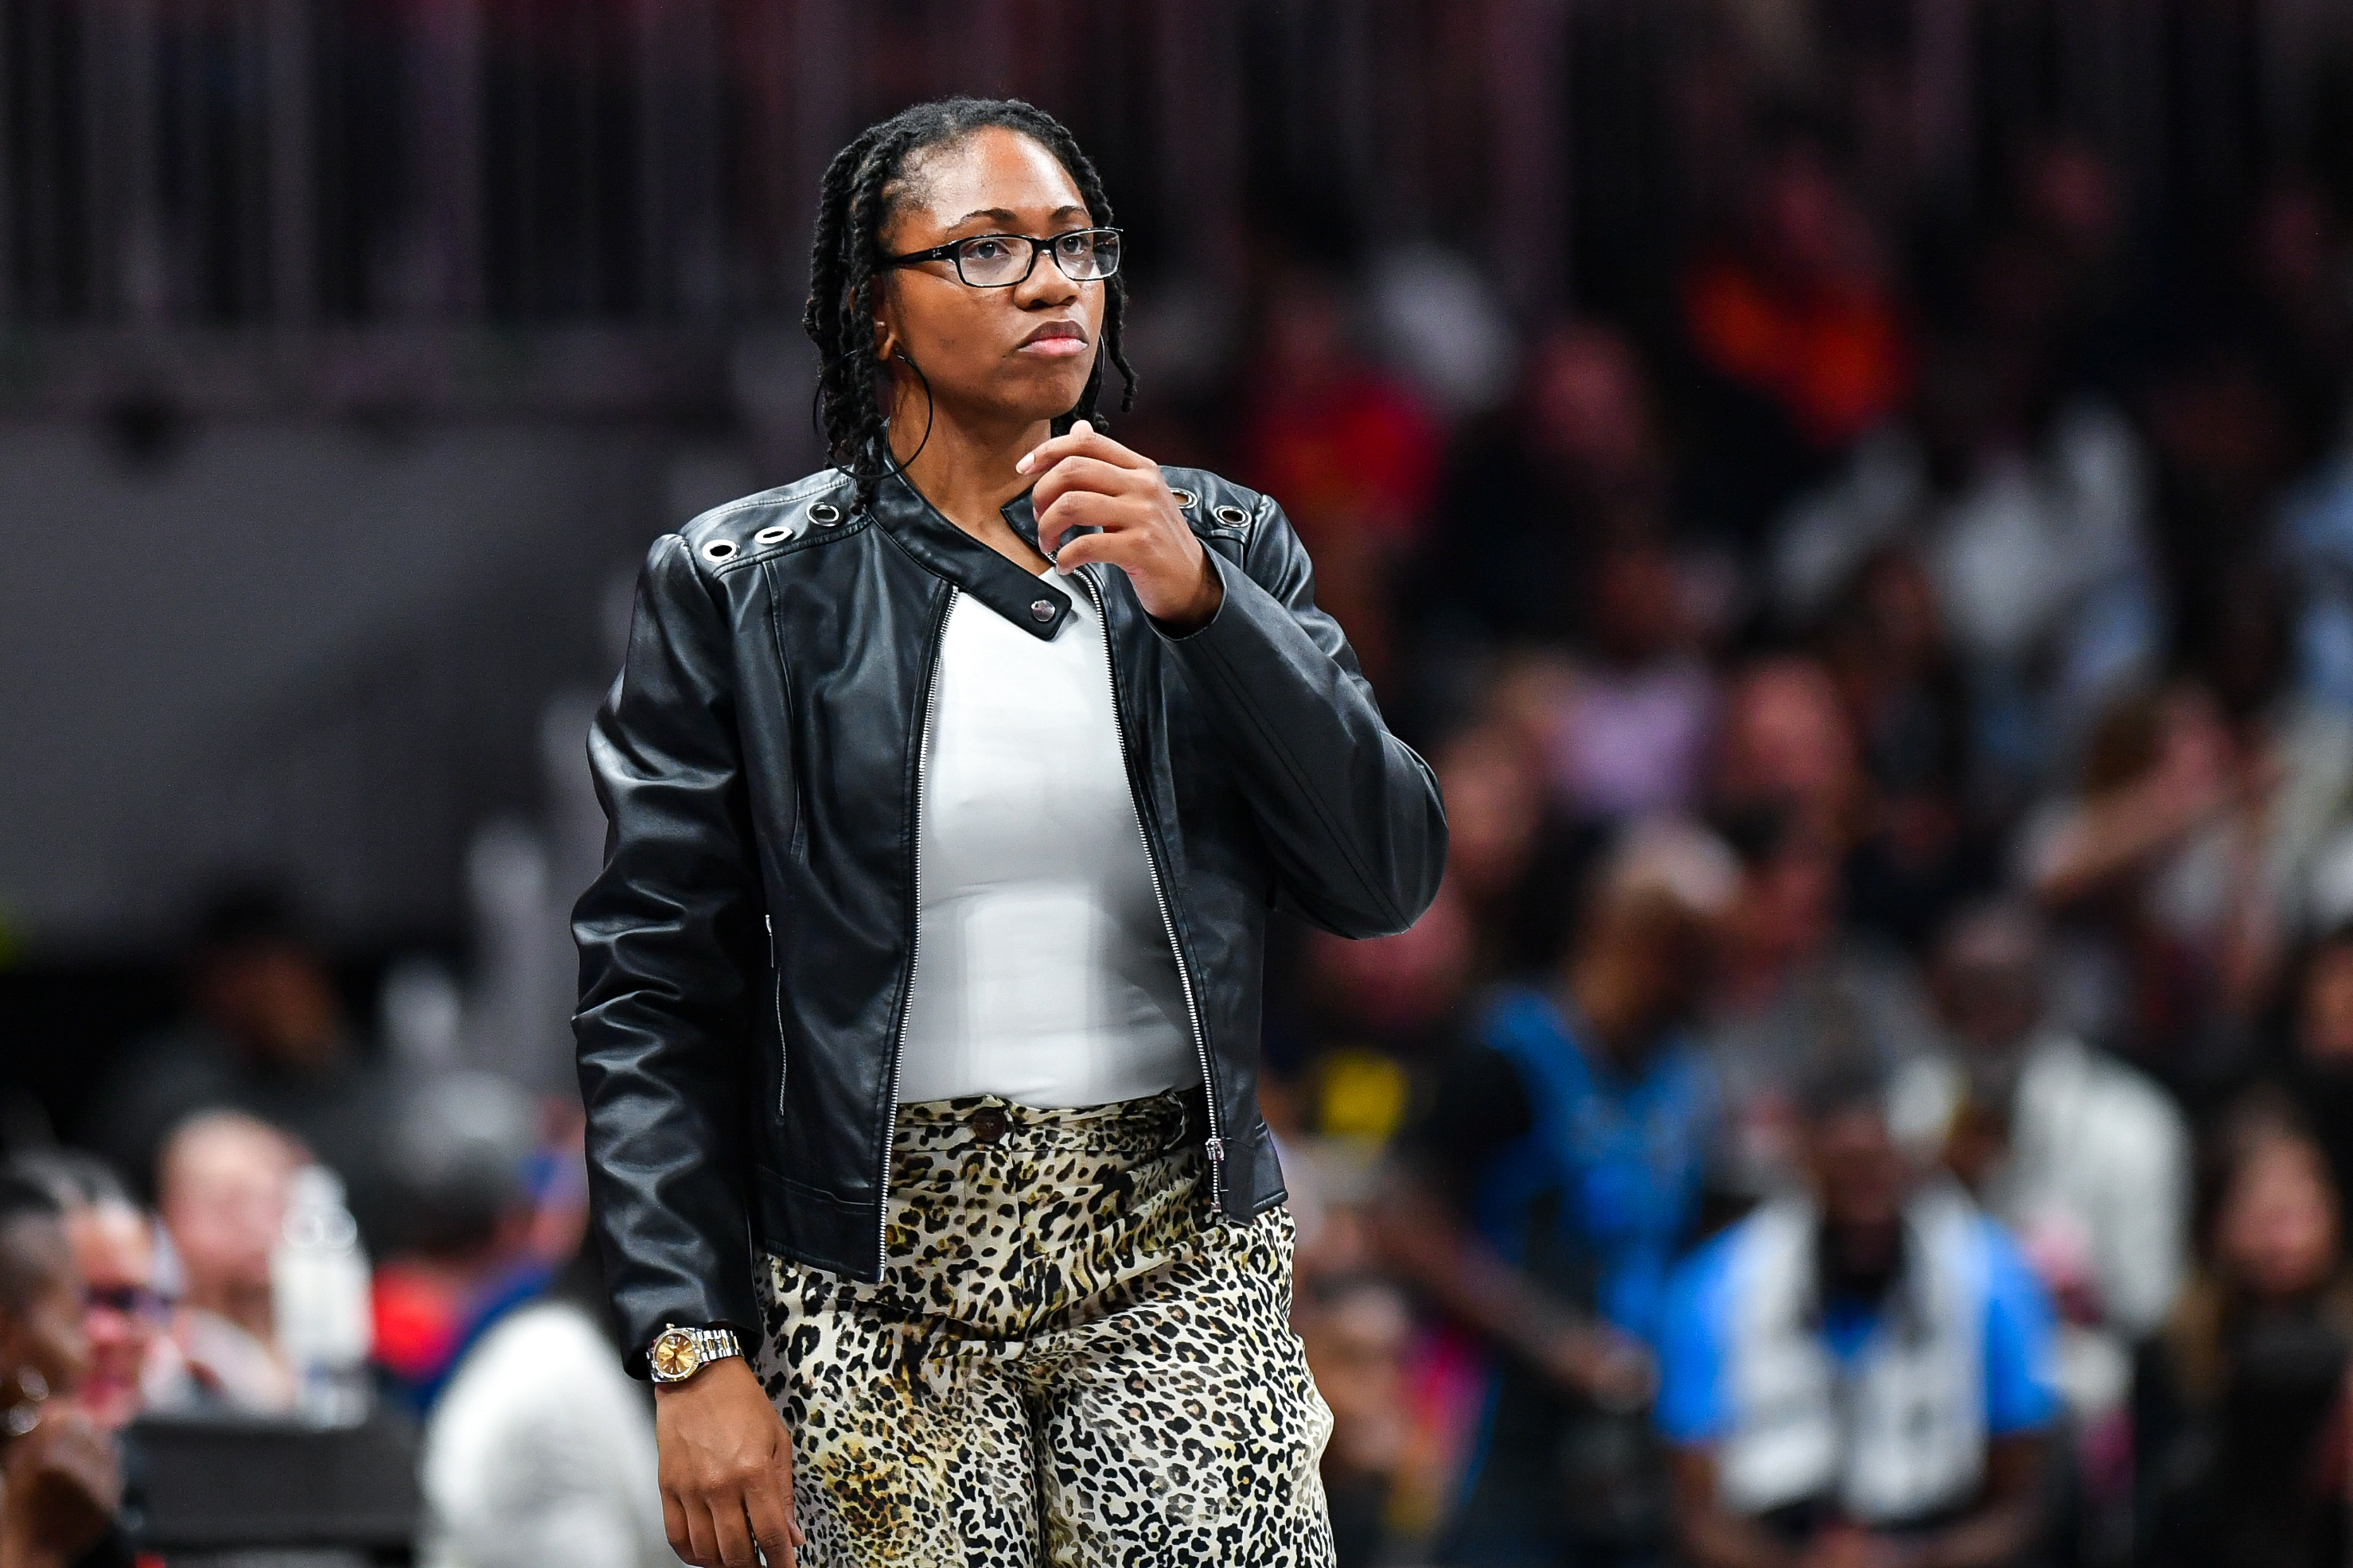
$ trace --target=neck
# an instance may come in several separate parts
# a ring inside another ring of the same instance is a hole
[[[205,1289],[191,1289],[186,1297],[188,1303],[231,1321],[267,1345],[276,1342],[270,1289],[266,1282],[256,1284],[235,1283]]]
[[[1565,984],[1566,994],[1588,1027],[1593,1042],[1604,1057],[1623,1067],[1640,1057],[1656,1032],[1646,1008],[1641,1007],[1613,964],[1590,957],[1571,963]]]
[[[1831,1294],[1874,1298],[1891,1284],[1902,1263],[1901,1218],[1883,1224],[1855,1226],[1826,1225],[1820,1237],[1820,1262],[1825,1288]]]
[[[1016,462],[1051,435],[1050,420],[968,420],[934,405],[909,377],[897,383],[889,433],[892,454],[907,478],[928,502],[966,532],[1034,573],[1044,569],[1048,562],[1007,525],[1000,510],[1035,481],[1015,470]]]

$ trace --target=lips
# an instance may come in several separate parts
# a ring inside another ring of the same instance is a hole
[[[1047,356],[1071,355],[1083,352],[1088,343],[1084,330],[1078,322],[1063,321],[1042,323],[1029,333],[1017,347],[1018,352]]]

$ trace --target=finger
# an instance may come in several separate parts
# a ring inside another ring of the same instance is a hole
[[[745,1500],[741,1492],[712,1499],[711,1515],[717,1539],[718,1559],[727,1568],[758,1568],[754,1542],[745,1510]]]
[[[1066,435],[1049,438],[1016,462],[1018,473],[1041,472],[1052,463],[1071,455],[1081,454],[1094,457],[1121,468],[1135,468],[1156,467],[1151,461],[1096,430],[1086,420],[1079,420]]]
[[[701,1560],[689,1531],[687,1511],[674,1494],[665,1489],[660,1493],[665,1533],[673,1554],[688,1562],[700,1563]]]
[[[681,1500],[689,1535],[688,1560],[699,1568],[721,1568],[721,1560],[710,1510],[704,1501],[699,1498]]]
[[[1051,464],[1040,473],[1031,489],[1033,508],[1043,509],[1063,494],[1082,490],[1116,495],[1134,494],[1150,481],[1140,470],[1120,467],[1087,454],[1072,454]]]
[[[1038,516],[1039,548],[1050,556],[1058,556],[1066,536],[1074,528],[1092,526],[1115,531],[1134,521],[1134,514],[1124,498],[1107,497],[1093,491],[1073,491],[1064,495]]]
[[[1125,556],[1131,552],[1116,544],[1118,535],[1107,533],[1082,534],[1071,539],[1056,552],[1055,563],[1058,569],[1067,573],[1086,563],[1098,561],[1125,569]]]
[[[795,1554],[795,1535],[789,1484],[780,1474],[747,1491],[745,1500],[751,1531],[771,1568],[789,1568]]]

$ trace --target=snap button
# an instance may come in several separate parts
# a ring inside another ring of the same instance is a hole
[[[820,526],[834,526],[841,521],[842,515],[840,509],[830,502],[815,502],[808,508],[807,514],[814,522]]]
[[[986,1145],[993,1145],[1002,1138],[1008,1128],[1008,1118],[1003,1109],[994,1106],[987,1106],[975,1112],[971,1118],[970,1126],[976,1142]]]
[[[1056,615],[1056,606],[1051,601],[1041,598],[1031,603],[1029,609],[1034,620],[1041,624],[1050,622]]]
[[[1215,508],[1212,514],[1218,521],[1230,527],[1240,527],[1248,521],[1248,513],[1240,508],[1227,503]]]

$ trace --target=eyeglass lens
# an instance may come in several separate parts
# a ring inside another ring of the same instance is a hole
[[[974,286],[1004,286],[1022,281],[1034,266],[1038,246],[1023,243],[1024,237],[980,236],[962,243],[956,253],[956,267],[964,281]],[[1055,237],[1048,247],[1063,275],[1074,281],[1093,281],[1110,277],[1119,265],[1119,235],[1102,230],[1081,230]]]

